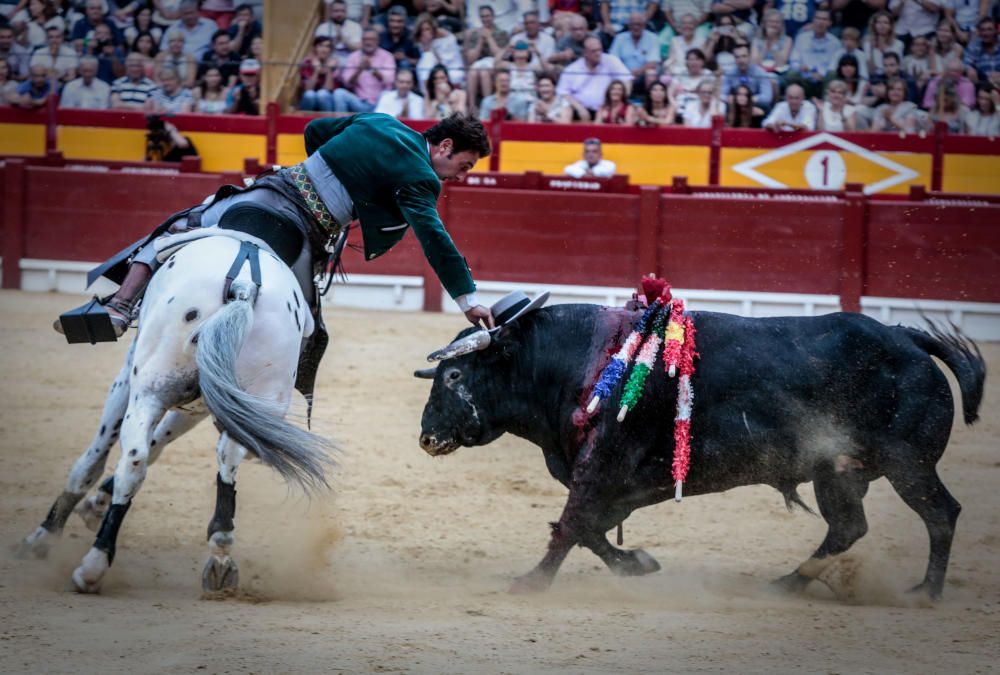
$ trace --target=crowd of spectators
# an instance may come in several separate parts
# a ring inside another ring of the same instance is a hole
[[[263,31],[252,6],[225,0],[0,0],[0,105],[34,108],[46,105],[51,95],[58,95],[60,108],[137,110],[149,113],[259,114],[259,78]]]
[[[927,132],[940,121],[953,133],[1000,136],[1000,53],[997,30],[998,0],[515,0],[328,0],[309,55],[301,65],[301,110],[341,114],[377,110],[404,118],[437,119],[459,110],[486,119],[500,109],[507,119],[544,123],[590,123],[619,125],[708,127],[717,115],[732,127],[762,127],[779,133],[797,130]]]

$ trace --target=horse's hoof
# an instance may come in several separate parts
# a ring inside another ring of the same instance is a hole
[[[537,593],[547,590],[551,584],[551,577],[536,571],[532,571],[515,579],[509,590],[510,594],[523,595]]]
[[[12,547],[12,552],[15,558],[22,559],[27,559],[31,558],[40,559],[46,559],[50,548],[49,536],[52,534],[40,526],[33,533],[23,539]]]
[[[239,573],[238,568],[234,560],[228,556],[223,557],[211,556],[204,567],[202,585],[204,592],[216,592],[239,587]]]
[[[94,532],[98,531],[107,510],[107,504],[99,505],[96,500],[96,496],[91,496],[83,501],[76,507],[75,511],[81,518],[88,529]]]
[[[788,593],[802,593],[813,579],[795,571],[771,582],[772,587],[778,590]]]
[[[99,593],[102,579],[100,576],[95,580],[91,580],[87,578],[87,574],[82,566],[76,568],[72,574],[72,580],[75,590],[80,593],[94,594]]]
[[[642,549],[636,549],[626,553],[627,557],[611,568],[616,575],[623,576],[641,576],[659,571],[661,567],[657,560]]]

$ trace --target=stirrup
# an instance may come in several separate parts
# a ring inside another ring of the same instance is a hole
[[[96,295],[91,301],[60,316],[52,325],[55,331],[66,336],[67,343],[82,343],[113,342],[123,335],[130,325],[133,312],[131,303],[102,302]]]

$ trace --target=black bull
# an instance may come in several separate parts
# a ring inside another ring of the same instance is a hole
[[[788,504],[799,501],[795,486],[812,480],[819,509],[829,532],[813,556],[778,582],[790,590],[801,590],[868,530],[862,502],[871,481],[883,476],[925,523],[931,540],[926,576],[918,588],[936,599],[941,595],[956,521],[961,507],[942,483],[935,468],[947,445],[955,412],[948,381],[930,357],[938,357],[955,373],[961,390],[965,423],[974,423],[982,396],[986,367],[976,346],[961,336],[884,325],[862,315],[841,313],[812,318],[752,319],[717,313],[693,312],[699,357],[692,380],[694,396],[690,471],[683,488],[686,495],[714,493],[745,485],[767,484],[782,492]],[[616,421],[618,393],[589,416],[584,410],[597,376],[638,318],[638,313],[590,305],[560,305],[534,312],[503,328],[486,349],[441,361],[434,374],[420,370],[416,375],[435,379],[422,419],[421,446],[432,455],[448,454],[460,446],[486,445],[508,431],[541,447],[550,473],[570,490],[560,521],[553,523],[548,552],[532,571],[517,580],[512,591],[540,590],[548,587],[573,544],[588,547],[619,575],[637,575],[656,571],[660,565],[642,550],[626,551],[611,546],[606,535],[636,509],[668,499],[674,491],[671,469],[677,379],[667,379],[660,360],[647,382],[645,396],[622,424]]]

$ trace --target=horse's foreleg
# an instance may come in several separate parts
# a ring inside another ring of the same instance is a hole
[[[228,434],[223,433],[217,445],[218,472],[217,477],[217,499],[214,515],[208,526],[208,543],[210,555],[204,567],[202,585],[204,591],[211,592],[237,587],[239,578],[237,565],[229,555],[234,543],[234,522],[236,493],[235,480],[237,470],[247,451],[243,447],[229,439]]]
[[[148,466],[156,462],[166,445],[175,440],[191,429],[207,416],[207,412],[200,411],[195,413],[177,410],[173,410],[168,412],[157,426],[150,444]],[[95,493],[81,502],[75,511],[82,518],[89,529],[96,533],[111,502],[114,489],[114,477],[110,476],[99,485]]]
[[[163,415],[165,407],[154,395],[145,393],[136,396],[129,407],[121,428],[122,455],[117,466],[114,477],[114,488],[110,506],[104,517],[93,546],[74,571],[72,577],[75,587],[82,592],[97,592],[105,573],[114,559],[119,530],[132,500],[144,481],[148,464],[152,431]]]
[[[109,451],[117,439],[129,398],[129,372],[131,368],[133,352],[130,350],[123,367],[111,386],[105,403],[98,429],[92,442],[76,461],[71,470],[64,490],[54,502],[42,524],[21,542],[16,551],[17,555],[24,557],[31,555],[42,559],[48,553],[52,538],[60,535],[69,516],[77,504],[103,473]]]

